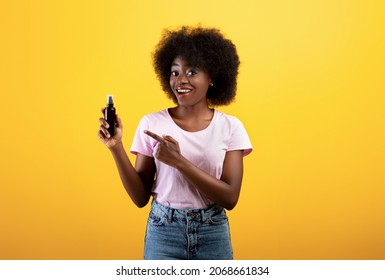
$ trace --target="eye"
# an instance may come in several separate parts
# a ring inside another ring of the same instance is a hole
[[[171,76],[178,76],[178,71],[171,71]]]
[[[193,70],[191,70],[187,72],[187,76],[192,76],[198,73]]]

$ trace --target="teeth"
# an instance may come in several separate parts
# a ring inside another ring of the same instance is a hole
[[[187,93],[191,91],[192,90],[186,89],[178,89],[177,92],[180,93]]]

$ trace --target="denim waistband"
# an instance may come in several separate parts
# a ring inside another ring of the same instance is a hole
[[[159,203],[154,199],[152,202],[151,211],[152,209],[153,213],[159,216],[166,216],[171,222],[174,218],[182,220],[188,220],[204,222],[209,218],[222,212],[225,212],[224,208],[216,204],[203,209],[178,209],[170,208],[166,206]]]

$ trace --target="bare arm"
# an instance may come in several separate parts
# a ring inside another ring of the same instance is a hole
[[[108,128],[108,123],[102,118],[99,119],[101,125],[98,134],[99,139],[108,147],[112,154],[116,164],[122,182],[125,189],[134,203],[139,207],[144,207],[148,202],[151,195],[151,189],[154,179],[156,167],[153,158],[138,154],[136,159],[135,168],[133,166],[125,150],[121,140],[122,136],[122,123],[119,117],[117,115],[117,121],[116,132],[114,136],[109,135],[107,128]]]
[[[156,155],[157,159],[179,170],[189,182],[193,185],[203,194],[211,200],[229,210],[234,209],[239,197],[243,174],[243,151],[240,150],[227,152],[224,161],[222,175],[219,180],[196,166],[181,155],[178,142],[170,136],[161,137],[149,131],[145,131],[145,133],[159,142],[159,147]]]
[[[243,151],[231,151],[226,153],[221,179],[219,180],[200,169],[183,157],[180,162],[176,164],[175,168],[179,170],[189,182],[195,186],[199,191],[211,200],[229,210],[233,209],[237,203],[239,197],[243,174]]]
[[[120,177],[124,187],[126,191],[129,195],[133,202],[139,207],[144,207],[148,202],[151,195],[151,188],[154,181],[155,167],[154,161],[152,158],[139,154],[138,154],[136,159],[135,168],[132,165],[122,144],[122,142],[110,149],[119,172]]]

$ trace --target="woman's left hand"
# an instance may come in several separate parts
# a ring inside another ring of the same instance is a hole
[[[171,136],[165,135],[162,137],[150,131],[146,130],[143,132],[157,141],[159,142],[157,150],[155,156],[158,160],[164,163],[173,167],[177,167],[176,166],[180,161],[182,157],[179,145],[179,143],[173,138]]]

